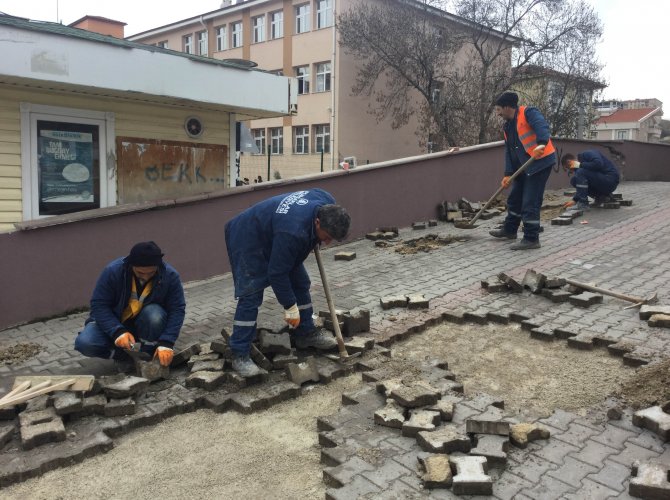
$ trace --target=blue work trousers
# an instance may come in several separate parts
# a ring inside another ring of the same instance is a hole
[[[138,315],[133,321],[126,324],[128,330],[135,338],[136,342],[142,342],[141,350],[152,356],[160,336],[165,328],[167,320],[167,313],[159,304],[148,304],[143,307]],[[80,332],[75,341],[75,349],[85,356],[91,357],[108,358],[112,356],[116,359],[123,358],[123,350],[118,348],[114,344],[115,339],[111,338],[101,330],[94,320],[85,325],[84,330]]]
[[[545,187],[553,168],[546,168],[531,175],[523,173],[514,180],[511,191],[507,200],[507,214],[504,224],[505,233],[516,234],[520,224],[523,220],[524,239],[535,243],[539,240],[540,222],[540,214]]]
[[[588,203],[588,197],[596,198],[608,196],[615,190],[618,185],[618,181],[606,175],[599,172],[590,171],[585,169],[577,168],[570,180],[571,185],[576,188],[575,201]]]

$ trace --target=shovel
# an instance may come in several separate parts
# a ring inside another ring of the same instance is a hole
[[[334,304],[330,292],[325,271],[318,246],[315,246],[314,252],[319,270],[327,302],[337,342],[339,353],[339,358],[334,355],[324,355],[330,359],[338,360],[341,362],[345,362],[351,358],[360,356],[361,352],[349,355],[346,349],[340,328]]]
[[[460,229],[472,229],[476,227],[474,224],[482,214],[493,202],[497,197],[506,187],[501,185],[475,216],[471,221],[455,223],[454,226]],[[510,176],[509,183],[510,184],[534,162],[534,158],[531,156],[525,163]]]

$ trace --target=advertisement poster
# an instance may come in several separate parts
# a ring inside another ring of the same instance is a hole
[[[74,202],[83,203],[92,203],[94,199],[93,150],[93,134],[85,132],[41,129],[38,140],[40,183],[40,202],[70,203]]]

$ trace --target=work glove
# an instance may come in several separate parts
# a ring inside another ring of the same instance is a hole
[[[504,176],[502,180],[501,181],[501,187],[505,188],[509,187],[510,183],[511,176]]]
[[[128,350],[132,350],[132,346],[135,342],[135,337],[129,332],[124,332],[116,338],[114,343],[117,347]]]
[[[535,158],[533,159],[538,159],[542,157],[543,154],[545,149],[545,145],[541,144],[537,146],[536,146],[531,155]]]
[[[163,346],[158,346],[154,353],[154,359],[158,358],[160,365],[165,367],[170,366],[173,358],[174,353],[172,348],[167,347]]]
[[[290,328],[297,328],[300,323],[300,313],[297,304],[295,304],[288,308],[284,310],[284,321],[288,324]]]
[[[578,169],[580,166],[580,162],[579,162],[575,160],[571,160],[569,164],[569,169],[572,170]]]
[[[563,208],[566,209],[567,209],[577,204],[576,203],[574,200],[573,200],[571,200],[563,204]]]

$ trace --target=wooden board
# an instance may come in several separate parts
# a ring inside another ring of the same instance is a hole
[[[14,382],[13,389],[17,388],[23,381],[31,381],[31,387],[50,379],[53,384],[66,380],[73,379],[76,382],[65,390],[71,391],[88,391],[92,389],[95,379],[94,375],[62,375],[58,376],[52,375],[47,375],[43,376],[17,376]]]

